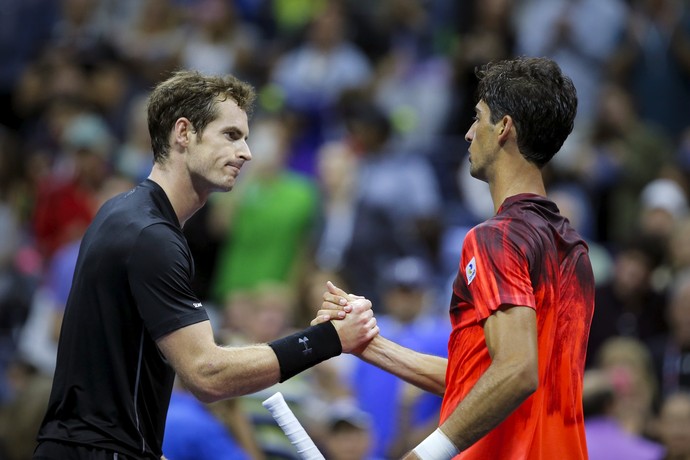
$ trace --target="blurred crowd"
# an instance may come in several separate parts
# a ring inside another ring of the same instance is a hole
[[[260,94],[249,125],[252,157],[233,192],[216,196],[184,226],[196,263],[196,290],[212,316],[219,343],[267,342],[307,324],[319,308],[326,280],[371,299],[383,334],[404,345],[435,354],[446,354],[450,289],[465,232],[494,213],[487,185],[469,176],[465,135],[474,113],[475,68],[491,60],[519,55],[550,56],[573,78],[580,106],[574,132],[545,172],[549,195],[588,241],[598,287],[584,388],[590,458],[690,460],[690,0],[63,0],[0,0],[0,409],[0,459],[29,459],[49,392],[62,314],[67,299],[81,236],[103,201],[147,178],[152,162],[146,119],[147,91],[177,68],[237,76],[253,84]],[[203,407],[179,387],[172,399],[164,449],[169,460],[219,458],[290,459],[297,455],[259,402],[280,390],[328,459],[395,459],[436,428],[440,398],[427,395],[350,356],[341,356],[262,393]],[[204,452],[220,445],[226,456]]]

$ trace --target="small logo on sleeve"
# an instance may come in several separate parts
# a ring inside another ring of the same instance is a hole
[[[465,268],[465,272],[467,280],[468,286],[473,281],[476,276],[477,269],[476,266],[476,261],[474,257],[473,257],[470,261]]]
[[[201,308],[203,306],[202,303],[198,302],[200,303],[193,303],[193,306],[196,308]]]

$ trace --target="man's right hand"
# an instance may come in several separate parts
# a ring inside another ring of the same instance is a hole
[[[337,320],[345,318],[346,314],[352,312],[352,306],[351,302],[364,299],[364,297],[346,293],[345,291],[339,288],[330,281],[327,281],[327,289],[324,293],[321,308],[317,313],[317,316],[311,321],[311,325],[319,324],[331,320]]]
[[[372,304],[368,299],[358,299],[350,303],[352,310],[344,319],[333,321],[332,322],[339,336],[343,352],[357,354],[361,353],[368,344],[379,332],[379,328],[373,315],[371,308]]]
[[[343,352],[356,354],[361,353],[366,346],[380,331],[373,314],[371,302],[364,297],[348,294],[330,282],[326,283],[329,290],[324,293],[324,301],[314,320],[312,320],[311,325],[319,324],[331,320],[340,338]]]

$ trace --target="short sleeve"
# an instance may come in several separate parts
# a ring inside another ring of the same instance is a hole
[[[462,252],[461,266],[478,320],[482,321],[501,307],[505,305],[536,307],[533,288],[530,277],[528,257],[518,244],[511,237],[508,225],[502,226],[480,225],[470,231],[465,240]]]
[[[168,333],[188,325],[207,320],[208,316],[200,301],[190,287],[193,276],[193,262],[191,254],[183,236],[166,224],[155,224],[143,229],[137,239],[129,259],[128,268],[129,282],[136,306],[143,321],[152,338],[156,340]]]

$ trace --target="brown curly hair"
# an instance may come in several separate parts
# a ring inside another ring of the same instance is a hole
[[[235,101],[241,110],[250,115],[256,95],[255,89],[249,84],[231,75],[221,76],[207,76],[195,71],[176,71],[170,77],[156,86],[150,95],[147,109],[148,115],[148,126],[154,158],[154,162],[163,163],[168,155],[170,146],[169,137],[176,121],[181,117],[187,118],[201,137],[206,126],[218,116],[217,103],[229,98]]]

